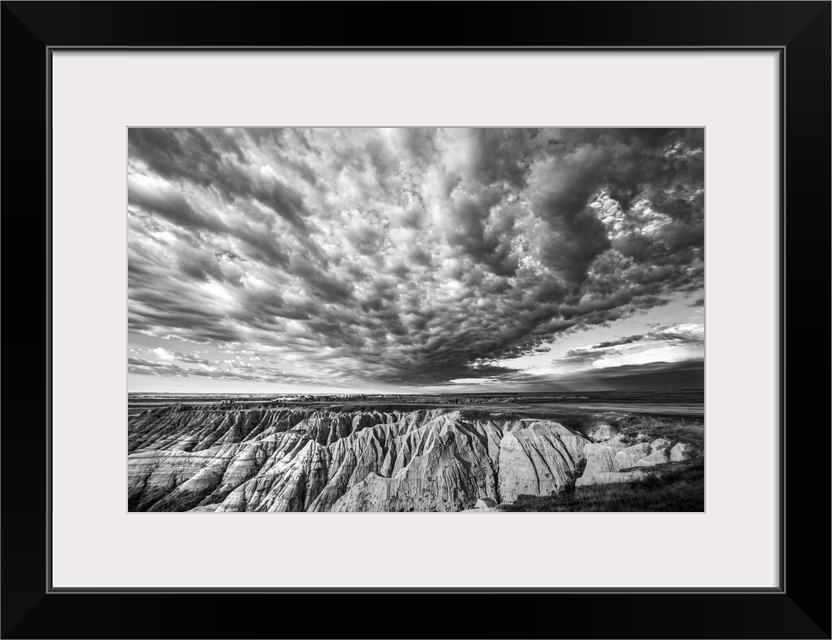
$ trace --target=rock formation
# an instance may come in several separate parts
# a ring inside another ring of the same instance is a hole
[[[500,510],[523,495],[540,496],[558,494],[587,485],[631,482],[647,475],[648,468],[703,455],[698,446],[640,434],[626,436],[604,421],[587,429],[588,438],[556,421],[505,417],[497,413],[424,409],[413,411],[353,410],[316,410],[265,403],[244,404],[226,400],[215,404],[165,406],[146,410],[129,417],[128,452],[128,508],[132,511],[350,511],[466,511],[486,513]]]
[[[467,419],[463,412],[437,410],[336,412],[265,406],[255,408],[227,403],[208,405],[179,405],[147,410],[130,418],[128,507],[132,511],[461,511],[480,501],[511,502],[521,495],[546,495],[571,489],[584,466],[586,437],[556,422],[532,419]]]
[[[669,450],[673,444],[672,441],[665,438],[659,438],[650,442],[650,452],[654,453],[661,450]]]
[[[650,447],[649,443],[640,443],[621,450],[616,453],[615,463],[618,470],[634,467],[638,461],[650,454]]]
[[[682,461],[690,459],[699,455],[698,450],[691,444],[679,442],[670,449],[669,456],[671,461]]]
[[[653,466],[659,464],[664,464],[670,461],[667,447],[654,450],[653,452],[637,461],[633,466],[636,467]]]
[[[601,423],[594,426],[588,434],[591,440],[596,443],[603,442],[611,439],[619,433],[618,428],[606,423]]]
[[[619,435],[608,440],[598,443],[589,443],[584,446],[585,468],[582,475],[576,481],[577,487],[590,485],[629,482],[644,476],[644,472],[640,468],[663,464],[673,461],[687,460],[700,454],[698,449],[692,445],[680,442],[672,446],[673,442],[665,438],[659,438],[649,442],[642,442],[632,446],[625,444],[623,435]],[[643,435],[638,433],[637,439]]]

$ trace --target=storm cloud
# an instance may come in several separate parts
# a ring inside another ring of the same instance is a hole
[[[666,304],[672,296],[700,290],[704,284],[704,130],[700,129],[147,129],[129,129],[128,194],[129,324],[131,335],[173,341],[169,359],[150,353],[129,363],[132,372],[146,375],[228,377],[235,380],[294,381],[310,379],[335,387],[376,383],[414,387],[446,384],[455,379],[494,379],[517,372],[496,362],[529,353],[569,332],[611,323]],[[682,343],[692,337],[658,331],[625,339]],[[217,359],[219,353],[236,354],[233,365]],[[566,358],[590,360],[589,353],[575,352]],[[181,344],[206,350],[197,356]],[[594,345],[609,350],[627,344]]]

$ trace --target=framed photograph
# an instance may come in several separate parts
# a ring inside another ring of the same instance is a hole
[[[5,363],[2,444],[2,637],[376,637],[355,615],[357,606],[441,607],[461,612],[441,635],[525,637],[830,637],[830,432],[826,409],[830,376],[816,354],[828,354],[830,209],[830,2],[485,3],[4,3],[2,8]],[[435,616],[415,615],[400,636],[437,636]],[[227,610],[279,611],[293,610],[279,622]]]

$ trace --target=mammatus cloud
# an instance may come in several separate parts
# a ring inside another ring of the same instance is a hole
[[[130,129],[129,134],[129,324],[132,335],[169,339],[178,346],[130,363],[131,371],[146,374],[292,382],[312,379],[335,387],[355,384],[440,385],[462,379],[504,379],[517,371],[494,361],[522,355],[567,332],[607,324],[665,304],[670,296],[698,291],[703,287],[703,131],[699,129],[390,129]],[[642,335],[639,340],[670,340]]]

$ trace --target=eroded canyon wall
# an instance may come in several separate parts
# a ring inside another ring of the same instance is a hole
[[[468,419],[463,412],[442,410],[396,411],[332,411],[279,407],[252,408],[227,403],[212,405],[177,405],[148,410],[130,418],[128,442],[129,489],[128,506],[133,511],[457,511],[472,507],[481,498],[510,503],[519,495],[546,495],[571,489],[583,469],[586,437],[554,421],[531,419]]]

